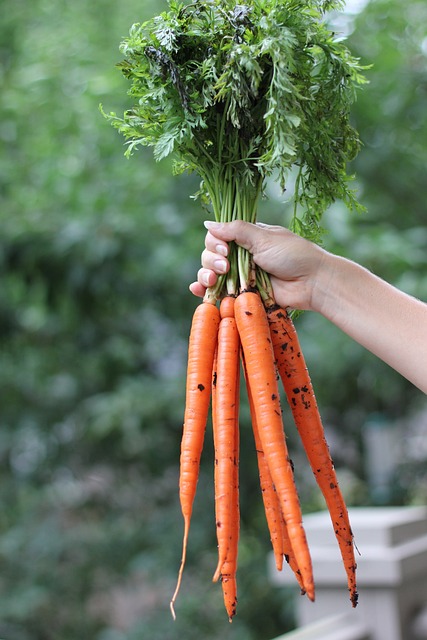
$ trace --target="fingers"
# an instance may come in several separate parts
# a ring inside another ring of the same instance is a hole
[[[220,256],[227,257],[229,250],[228,245],[226,241],[220,239],[208,231],[205,238],[205,246],[207,250]]]
[[[200,270],[198,274],[198,278],[199,282],[202,277],[202,282],[208,286],[212,286],[212,284],[206,280],[211,278],[210,274],[212,271],[219,275],[227,273],[229,269],[229,261],[219,253],[217,253],[216,248],[212,251],[205,249],[202,254],[201,259],[203,269]]]
[[[227,246],[226,242],[234,241],[239,245],[250,251],[253,244],[256,238],[261,231],[261,226],[238,220],[228,223],[218,223],[211,221],[205,221],[205,226],[208,230],[207,241],[209,244],[208,248],[213,251],[217,251],[219,247]]]
[[[202,254],[201,259],[202,267],[198,272],[197,277],[197,281],[190,284],[190,290],[195,296],[203,297],[207,288],[215,285],[217,281],[217,276],[227,273],[230,267],[227,257],[229,252],[228,242],[234,241],[239,245],[252,252],[253,248],[257,242],[262,244],[261,239],[270,227],[268,225],[254,224],[238,220],[228,223],[216,223],[212,221],[206,221],[205,226],[208,230],[205,239],[205,249]]]
[[[230,266],[228,260],[224,257],[228,255],[228,246],[226,242],[223,242],[208,233],[206,237],[206,247],[212,247],[212,251],[207,248],[203,251],[201,258],[202,267],[197,274],[197,281],[190,284],[189,288],[192,293],[199,297],[204,297],[207,288],[215,285],[217,281],[217,276],[228,272]]]
[[[199,297],[203,298],[206,292],[206,287],[205,287],[198,282],[194,282],[189,285],[189,289],[192,294],[198,297]]]
[[[206,268],[202,267],[198,272],[197,276],[197,280],[202,286],[207,287],[211,287],[215,285],[217,281],[217,274],[214,269]]]
[[[212,269],[202,267],[198,272],[197,277],[197,281],[190,284],[189,287],[190,291],[195,295],[199,297],[204,297],[207,288],[215,285],[217,281],[217,273]],[[224,260],[225,265],[225,269],[224,274],[228,269],[228,263]]]

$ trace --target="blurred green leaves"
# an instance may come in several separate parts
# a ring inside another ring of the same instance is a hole
[[[207,438],[190,541],[188,565],[177,608],[178,622],[172,625],[168,607],[179,564],[182,526],[177,493],[178,462],[184,391],[186,343],[194,300],[186,288],[196,272],[203,243],[203,210],[188,197],[199,187],[190,176],[172,177],[169,162],[155,163],[148,151],[126,161],[122,141],[98,112],[98,102],[118,111],[125,109],[125,81],[113,65],[121,58],[117,45],[134,22],[149,18],[160,9],[151,2],[100,0],[92,3],[45,0],[4,0],[0,27],[1,91],[0,102],[0,509],[0,637],[9,640],[97,640],[182,639],[270,640],[292,626],[293,595],[270,587],[265,563],[269,542],[260,502],[256,503],[258,481],[246,407],[242,407],[242,535],[239,614],[231,626],[225,618],[220,590],[210,582],[215,563],[215,530],[213,517],[211,441]],[[425,172],[426,158],[424,3],[418,0],[403,3],[375,0],[356,21],[349,48],[365,63],[374,62],[368,87],[360,94],[352,114],[365,145],[354,165],[366,214],[350,214],[338,205],[326,214],[325,246],[356,259],[416,295],[426,298]],[[328,429],[334,458],[353,504],[365,500],[361,425],[372,410],[401,421],[421,404],[419,394],[403,380],[321,319],[307,313],[298,319],[303,345]],[[290,426],[288,431],[305,510],[321,507]],[[261,203],[259,219],[278,223],[289,220],[285,192]],[[417,495],[425,482],[425,460],[417,460],[417,475],[411,474],[411,459],[403,456],[407,496]]]

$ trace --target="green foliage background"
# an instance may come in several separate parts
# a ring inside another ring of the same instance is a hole
[[[121,58],[117,47],[132,23],[159,13],[159,5],[149,0],[83,2],[3,0],[0,27],[1,82],[0,113],[0,528],[0,637],[6,640],[141,640],[215,639],[268,640],[292,627],[293,594],[270,586],[266,565],[269,542],[260,502],[255,501],[258,482],[245,405],[242,410],[242,535],[239,576],[239,613],[232,625],[227,622],[218,585],[210,583],[215,561],[210,438],[206,444],[190,542],[188,564],[173,624],[168,609],[180,555],[182,526],[177,493],[178,459],[184,392],[186,343],[194,300],[186,288],[197,270],[203,241],[203,211],[188,196],[198,188],[194,177],[172,177],[169,161],[155,164],[149,151],[140,151],[130,161],[123,158],[123,141],[99,114],[98,104],[119,112],[126,107],[126,82],[113,66]],[[325,247],[356,259],[408,291],[427,300],[426,259],[427,239],[425,192],[427,157],[427,48],[424,31],[427,9],[423,0],[373,0],[358,18],[337,16],[337,29],[352,30],[350,49],[366,63],[374,62],[369,81],[354,108],[354,121],[365,145],[354,165],[366,214],[350,214],[338,203],[326,216]],[[332,451],[349,504],[371,504],[364,468],[363,424],[375,412],[392,421],[407,419],[424,404],[422,394],[319,317],[306,313],[297,321],[330,438]],[[390,500],[402,504],[425,499],[426,460],[421,457],[416,466],[402,454],[402,467]],[[290,428],[289,435],[305,512],[322,507]],[[259,219],[284,224],[290,218],[286,198],[271,186],[269,200],[262,203]]]

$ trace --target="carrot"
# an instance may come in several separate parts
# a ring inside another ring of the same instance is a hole
[[[287,312],[276,305],[268,307],[267,312],[276,364],[299,433],[311,467],[319,487],[322,492],[329,510],[346,571],[351,603],[354,608],[357,604],[358,596],[356,586],[356,563],[354,553],[354,542],[346,505],[339,486],[338,481],[327,443],[311,380],[301,348],[295,327]]]
[[[306,591],[303,583],[302,578],[301,572],[298,566],[294,552],[292,546],[286,523],[282,516],[282,530],[283,546],[284,554],[286,561],[289,565],[293,572],[296,578],[301,590],[301,595],[305,595]]]
[[[170,603],[171,613],[175,620],[174,604],[180,587],[186,557],[186,552],[192,511],[199,474],[200,460],[209,408],[211,392],[211,382],[213,363],[217,342],[218,330],[220,319],[219,309],[213,304],[203,301],[194,312],[190,331],[188,355],[184,420],[181,444],[179,490],[181,509],[184,520],[184,529],[181,564],[179,570],[176,588]]]
[[[260,440],[253,399],[247,374],[244,358],[243,358],[243,368],[245,375],[247,393],[256,450],[260,483],[267,524],[273,549],[277,570],[281,571],[283,567],[284,550],[283,546],[282,523],[283,520],[280,505],[271,477]]]
[[[246,384],[256,450],[260,482],[261,489],[265,512],[277,570],[281,571],[283,567],[283,559],[284,557],[293,571],[301,588],[304,593],[304,588],[298,566],[296,562],[287,530],[286,524],[281,511],[280,504],[265,457],[260,438],[252,395],[247,374],[246,375]],[[245,363],[243,366],[245,372]]]
[[[266,312],[259,294],[251,291],[245,291],[238,296],[235,303],[235,315],[243,350],[249,380],[253,398],[261,442],[273,482],[279,497],[282,513],[286,523],[295,557],[300,570],[305,591],[310,599],[314,601],[314,586],[311,559],[303,526],[301,509],[294,481],[292,465],[288,453],[283,427],[279,394],[269,327]]]
[[[220,306],[220,315],[221,319],[228,317],[233,319],[235,316],[234,312],[235,298],[233,295],[228,295],[221,299]]]
[[[213,427],[215,460],[214,475],[216,528],[219,554],[217,567],[213,578],[214,582],[219,579],[228,552],[233,530],[237,523],[232,521],[231,514],[236,479],[234,471],[237,467],[236,434],[238,427],[238,400],[239,396],[238,381],[240,342],[235,319],[233,315],[233,308],[234,298],[228,297],[221,302],[220,310],[221,318],[218,335],[215,395],[215,406],[213,418]]]
[[[233,485],[230,519],[232,524],[229,546],[226,558],[221,570],[222,587],[224,602],[230,623],[236,613],[237,605],[237,582],[236,578],[240,524],[239,487],[239,432],[238,428],[239,400],[239,395],[240,391],[239,387],[240,377],[239,360],[237,361],[236,382],[236,401],[235,405],[236,417],[236,422],[234,446],[235,463],[233,469],[232,485]]]
[[[284,522],[277,494],[274,487],[259,437],[256,421],[253,416],[252,421],[258,465],[260,483],[266,518],[276,564],[277,571],[282,571],[285,552],[284,543]]]
[[[233,523],[229,543],[226,559],[222,567],[221,572],[222,587],[224,602],[230,623],[236,613],[237,605],[237,579],[236,581],[239,532],[239,521],[240,517],[239,502],[238,469],[238,460],[236,460],[232,480],[233,484],[232,499],[230,518]],[[238,432],[236,429],[235,436],[235,450],[238,457]]]
[[[227,554],[223,564],[221,576],[223,595],[225,607],[228,615],[230,623],[236,612],[237,604],[237,579],[236,581],[240,514],[239,503],[238,471],[239,438],[237,428],[235,431],[236,440],[235,441],[236,463],[233,470],[233,488],[230,513],[230,521],[234,521],[234,526],[231,530]],[[212,391],[212,415],[214,426],[216,417],[216,397],[217,363],[215,360]],[[239,408],[237,402],[235,407]]]

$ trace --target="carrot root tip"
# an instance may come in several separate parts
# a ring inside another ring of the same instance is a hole
[[[212,579],[212,582],[217,583],[221,576],[221,574],[219,566],[216,570]]]
[[[311,591],[305,591],[310,601],[313,602],[315,601],[315,596],[314,591],[310,590]]]

